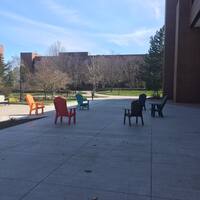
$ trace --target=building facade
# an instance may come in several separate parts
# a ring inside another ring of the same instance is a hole
[[[171,100],[172,98],[175,102],[192,103],[200,103],[200,88],[199,90],[200,82],[200,0],[166,0],[166,9],[165,24],[166,28],[165,45],[164,72],[164,93],[168,95]]]
[[[27,67],[30,69],[34,70],[35,66],[40,64],[39,63],[43,60],[53,60],[58,62],[61,61],[69,61],[74,62],[78,60],[80,63],[84,63],[86,64],[90,62],[91,60],[92,59],[109,60],[114,63],[117,59],[118,62],[120,59],[126,64],[128,62],[136,63],[139,62],[143,62],[144,60],[145,54],[138,54],[118,55],[89,55],[88,52],[60,52],[58,56],[41,56],[36,53],[30,52],[22,52],[20,55],[21,62]]]
[[[89,55],[88,52],[61,52],[56,56],[40,56],[35,53],[31,53],[25,52],[27,53],[21,53],[21,61],[23,65],[30,69],[31,72],[38,71],[41,67],[46,66],[55,68],[67,73],[75,86],[79,88],[87,87],[90,83],[90,77],[89,75],[92,71],[99,76],[101,80],[100,83],[101,87],[109,87],[109,83],[112,77],[115,83],[115,87],[142,87],[141,81],[138,80],[138,77],[136,77],[136,73],[141,63],[143,63],[145,55]],[[95,66],[96,66],[92,69],[91,66]],[[94,68],[96,69],[94,72]]]
[[[0,56],[3,56],[4,52],[4,48],[3,45],[0,45]]]

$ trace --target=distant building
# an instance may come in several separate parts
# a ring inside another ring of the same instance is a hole
[[[200,82],[200,0],[166,0],[166,9],[165,26],[166,30],[165,37],[165,47],[164,70],[164,93],[168,95],[170,99],[172,99],[176,102],[200,103],[200,94],[199,90]]]
[[[70,64],[77,62],[78,59],[79,63],[83,63],[87,64],[92,59],[101,59],[110,60],[114,62],[117,59],[121,59],[124,63],[129,62],[143,62],[145,54],[137,54],[117,55],[89,55],[88,52],[60,52],[58,56],[41,56],[36,53],[30,52],[22,52],[21,55],[21,62],[27,67],[32,70],[34,70],[35,66],[39,65],[43,60],[51,60],[56,62],[62,61],[66,61],[66,65],[67,65],[67,61],[71,60]]]
[[[101,87],[105,87],[104,83],[105,83],[108,78],[108,72],[112,77],[116,79],[120,76],[119,81],[120,83],[116,86],[129,87],[133,87],[127,84],[128,80],[133,79],[137,79],[132,69],[129,73],[130,64],[136,70],[140,63],[144,62],[144,54],[138,55],[96,55],[89,55],[88,52],[62,52],[57,56],[41,56],[35,53],[25,53],[21,53],[21,62],[28,68],[33,72],[38,69],[43,65],[59,68],[62,71],[68,74],[72,81],[72,88],[88,88],[88,85],[90,85],[88,78],[89,73],[88,68],[89,64],[93,64],[96,63],[101,68],[102,72],[102,76],[105,81],[101,81]],[[140,87],[137,80],[132,82],[136,87]]]
[[[4,49],[3,45],[0,45],[0,55],[3,56],[4,54]]]

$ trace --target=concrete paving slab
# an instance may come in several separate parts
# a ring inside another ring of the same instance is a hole
[[[19,199],[24,195],[32,188],[36,185],[36,183],[27,181],[11,179],[3,178],[0,177],[0,199],[3,200],[14,200]]]
[[[66,156],[57,156],[38,155],[22,153],[10,153],[4,152],[0,154],[0,177],[2,178],[6,178],[22,180],[27,181],[33,181],[38,182],[45,178],[49,173],[59,166],[67,159]]]
[[[46,182],[77,187],[84,187],[93,188],[99,190],[109,190],[117,192],[130,193],[140,194],[145,195],[149,195],[150,191],[150,178],[149,180],[150,172],[150,165],[146,162],[141,162],[123,161],[123,165],[120,165],[122,159],[118,158],[100,159],[87,157],[80,158],[80,157],[73,158],[50,176],[47,178]],[[68,178],[64,179],[62,178],[63,176]]]
[[[190,165],[186,164],[182,165],[159,164],[154,164],[153,167],[153,195],[168,198],[182,199],[183,200],[190,199],[195,200],[200,199],[200,181],[199,162],[198,165],[194,166],[194,162]]]
[[[143,196],[126,194],[118,192],[117,193],[110,191],[99,190],[95,190],[88,188],[77,188],[68,186],[63,186],[51,184],[49,185],[45,184],[41,184],[40,186],[24,199],[25,200],[36,200],[34,199],[41,200],[47,199],[50,200],[58,200],[64,199],[69,200],[67,199],[74,200],[80,199],[83,200],[95,200],[93,199],[102,200],[100,199],[107,200],[111,200],[109,199],[118,200],[151,200],[147,197]]]
[[[122,100],[112,100],[92,101],[90,111],[77,111],[77,124],[68,126],[66,120],[61,124],[54,125],[54,111],[46,113],[47,118],[42,119],[6,129],[0,131],[0,199],[19,200],[36,200],[84,199],[88,200],[95,196],[99,199],[154,200],[200,200],[200,174],[199,170],[200,162],[199,150],[200,136],[200,108],[181,105],[167,104],[164,111],[165,118],[151,118],[148,105],[148,109],[144,114],[144,127],[139,123],[137,126],[134,122],[130,128],[128,124],[123,125],[123,111],[124,107],[130,107],[131,99]],[[10,187],[17,188],[9,193]],[[22,186],[27,183],[27,186]]]
[[[44,135],[46,136],[36,137],[32,138],[32,140],[27,141],[7,150],[6,152],[12,152],[27,153],[37,155],[68,155],[70,156],[76,153],[79,148],[87,142],[90,138],[86,137],[81,137],[75,136],[77,137],[64,135],[53,135],[55,136],[49,135]]]

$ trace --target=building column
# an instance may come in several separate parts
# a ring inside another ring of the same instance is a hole
[[[173,86],[174,80],[174,68],[175,48],[175,39],[176,19],[176,10],[177,0],[166,0],[166,5],[165,24],[165,50],[164,61],[163,78],[164,82],[163,83],[163,90],[165,95],[169,95],[168,96],[169,99],[173,99],[173,90],[174,84]]]
[[[175,49],[174,82],[174,102],[193,103],[200,103],[200,88],[199,90],[200,82],[200,29],[195,29],[191,27],[191,16],[192,0],[179,0],[179,2],[176,7],[177,7],[176,22],[176,28]]]

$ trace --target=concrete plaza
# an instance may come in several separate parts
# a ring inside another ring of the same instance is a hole
[[[92,101],[90,111],[77,111],[77,124],[69,126],[66,123],[54,125],[54,112],[47,113],[48,117],[17,126],[6,129],[0,131],[0,200],[91,200],[93,199],[104,200],[200,200],[200,108],[195,106],[167,104],[164,111],[165,118],[151,118],[149,110],[144,113],[144,126],[142,126],[140,120],[138,126],[133,119],[131,127],[123,124],[123,116],[124,108],[129,106],[131,100],[108,100]]]

